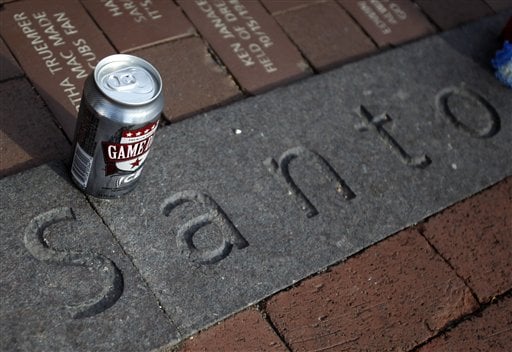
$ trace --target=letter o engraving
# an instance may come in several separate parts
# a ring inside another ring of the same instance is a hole
[[[488,138],[492,137],[498,133],[500,129],[500,119],[496,110],[487,100],[477,93],[470,90],[464,87],[448,87],[441,90],[436,97],[436,107],[437,113],[448,119],[456,128],[461,130],[472,137],[479,138]],[[487,112],[489,122],[486,127],[479,129],[469,126],[459,120],[450,107],[449,98],[455,95],[476,103],[484,108]]]

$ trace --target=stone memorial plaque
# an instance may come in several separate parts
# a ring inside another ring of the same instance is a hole
[[[121,351],[148,351],[170,341],[177,339],[179,335],[123,250],[84,197],[71,183],[67,176],[68,169],[59,164],[50,164],[0,180],[1,197],[0,202],[0,233],[2,240],[0,246],[1,279],[0,292],[0,345],[3,351]]]
[[[409,0],[362,0],[358,1],[348,0],[338,0],[342,5],[356,20],[380,47],[384,47],[390,45],[397,45],[436,32],[433,27],[416,5]]]
[[[171,0],[130,1],[81,0],[83,4],[109,38],[114,46],[121,52],[125,52],[150,45],[193,35],[195,30],[191,23],[187,20],[179,8]]]
[[[0,81],[19,76],[24,75],[21,69],[7,47],[2,39],[0,37]]]
[[[324,0],[267,0],[260,0],[270,13],[274,15],[287,12],[306,7],[318,3],[326,1]]]
[[[421,8],[441,29],[446,30],[466,22],[493,14],[492,9],[482,0],[446,0],[439,2],[440,1],[422,0],[414,0]]]
[[[116,53],[89,16],[78,0],[30,0],[10,3],[6,4],[0,11],[0,33],[13,52],[23,69],[58,120],[69,138],[73,139],[77,113],[80,103],[84,81],[87,76],[94,68],[97,62],[105,56]]]
[[[252,94],[256,94],[262,91],[288,82],[303,77],[309,73],[309,68],[297,49],[290,41],[278,25],[259,2],[244,0],[228,1],[202,0],[186,1],[177,1],[193,23],[215,51],[244,90]]]
[[[499,181],[512,174],[512,131],[510,90],[500,84],[480,59],[490,50],[506,19],[501,16],[399,48],[205,114],[159,130],[144,176],[138,187],[122,201],[92,200],[97,210],[136,265],[181,333],[189,335],[314,273]]]
[[[281,14],[275,16],[276,21],[280,24],[315,69],[321,71],[329,69],[372,52],[377,49],[371,40],[336,2],[332,1],[317,4]]]

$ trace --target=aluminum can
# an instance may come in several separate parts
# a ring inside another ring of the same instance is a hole
[[[74,154],[71,169],[72,178],[76,185],[86,193],[99,198],[117,198],[133,190],[140,179],[142,170],[153,140],[163,106],[162,81],[158,71],[147,61],[131,55],[119,54],[105,57],[97,64],[95,69],[86,79],[79,111],[74,142]]]

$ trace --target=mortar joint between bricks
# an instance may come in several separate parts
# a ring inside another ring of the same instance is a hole
[[[261,315],[263,320],[268,324],[274,333],[280,340],[289,352],[292,352],[293,350],[285,337],[277,328],[273,322],[269,314],[267,313],[266,308],[266,300],[265,300],[256,304],[256,308],[257,308]]]
[[[429,220],[425,220],[414,227],[418,232],[425,240],[432,249],[449,267],[453,272],[464,284],[480,307],[482,306],[482,302],[478,298],[477,294],[473,289],[468,283],[466,279],[459,274],[456,269],[449,260],[442,255],[442,254],[434,245],[428,238],[425,234],[425,223]]]

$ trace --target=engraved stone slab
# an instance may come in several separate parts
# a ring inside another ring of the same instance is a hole
[[[338,0],[343,7],[347,10],[375,41],[381,47],[392,45],[397,45],[426,35],[435,32],[434,28],[414,3],[409,0],[393,0],[389,1],[383,0],[362,0],[358,1],[348,0]]]
[[[30,0],[10,3],[6,4],[0,12],[0,33],[20,63],[23,69],[58,120],[69,138],[73,139],[77,112],[80,103],[84,80],[100,59],[115,52],[111,46],[89,16],[78,0],[58,0],[52,1]]]
[[[115,47],[121,52],[125,52],[154,44],[177,39],[193,35],[195,30],[191,23],[187,20],[181,11],[172,1],[166,0],[136,1],[129,1],[81,0],[83,4],[91,14],[112,42]]]
[[[271,16],[259,2],[246,0],[223,1],[207,0],[177,1],[202,35],[212,47],[244,90],[252,94],[256,94],[260,92],[305,76],[309,73],[309,68],[298,51]]]
[[[51,164],[0,180],[0,223],[0,261],[1,265],[0,346],[4,351],[147,351],[177,338],[178,334],[122,249],[83,196],[70,183],[67,177],[68,170],[59,164]]]
[[[156,139],[143,179],[136,190],[121,201],[93,200],[98,212],[113,231],[182,333],[188,335],[356,252],[512,174],[511,151],[512,145],[512,103],[509,90],[499,84],[487,67],[482,67],[480,60],[489,51],[505,20],[504,15],[436,37],[429,38],[300,82],[161,129]]]

